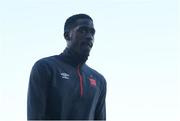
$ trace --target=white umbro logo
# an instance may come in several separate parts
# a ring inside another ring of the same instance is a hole
[[[61,73],[61,77],[65,79],[69,79],[69,74],[65,73]]]

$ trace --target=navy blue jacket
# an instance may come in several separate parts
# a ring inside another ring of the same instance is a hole
[[[106,94],[106,81],[102,75],[85,64],[80,62],[80,58],[77,58],[76,55],[67,49],[66,48],[62,54],[44,58],[36,62],[33,67],[30,76],[28,91],[27,108],[27,119],[30,120],[106,120],[106,106],[105,102]]]

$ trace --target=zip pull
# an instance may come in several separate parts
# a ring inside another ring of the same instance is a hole
[[[80,65],[78,65],[77,72],[79,77],[80,83],[80,96],[84,95],[83,94],[83,78],[80,72]]]

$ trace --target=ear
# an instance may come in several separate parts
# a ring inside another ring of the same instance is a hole
[[[69,32],[64,32],[64,37],[67,41],[71,41],[70,40]]]

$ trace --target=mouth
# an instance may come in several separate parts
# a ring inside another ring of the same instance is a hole
[[[92,42],[89,42],[87,43],[90,48],[92,48],[93,45]]]
[[[93,45],[92,42],[84,42],[83,41],[82,46],[89,46],[87,47],[92,48]]]

